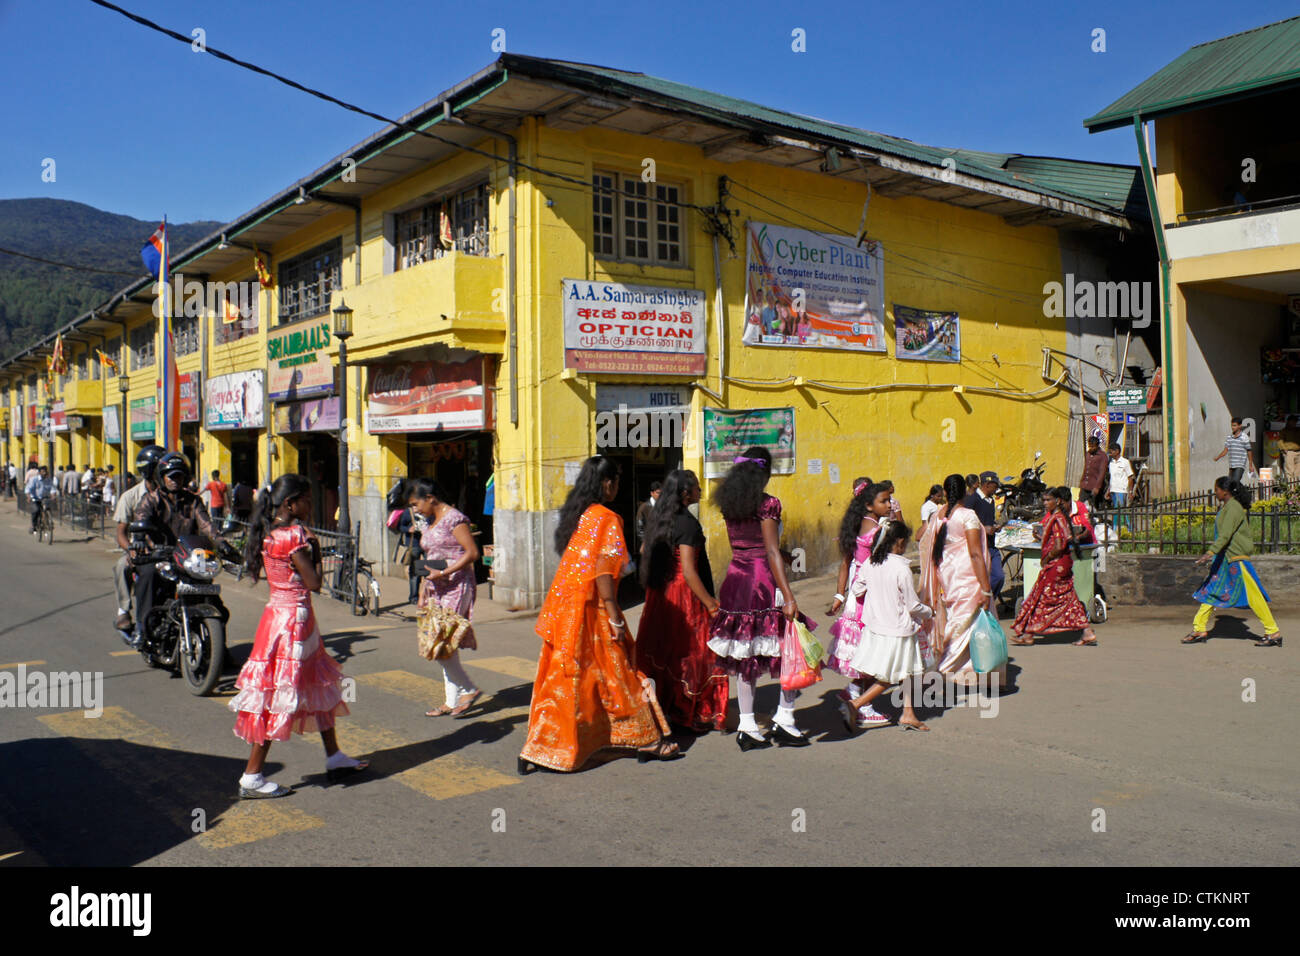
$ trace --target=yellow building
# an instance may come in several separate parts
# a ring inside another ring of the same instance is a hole
[[[1162,292],[1161,326],[1165,400],[1169,466],[1179,491],[1202,490],[1227,471],[1226,461],[1215,462],[1235,416],[1242,417],[1252,438],[1255,464],[1276,464],[1275,436],[1288,415],[1300,412],[1300,150],[1300,134],[1281,118],[1295,116],[1300,105],[1300,16],[1196,46],[1084,123],[1093,132],[1129,127],[1135,132],[1148,192],[1161,264]]]
[[[204,285],[177,297],[192,313],[177,321],[181,372],[198,374],[199,419],[182,437],[201,471],[257,483],[294,469],[317,479],[319,522],[332,519],[338,470],[337,418],[348,437],[348,501],[367,557],[388,559],[385,494],[398,477],[433,475],[496,545],[497,598],[535,606],[557,561],[550,541],[557,512],[582,461],[600,449],[624,463],[620,509],[627,523],[652,482],[674,466],[712,476],[734,453],[727,440],[747,428],[774,447],[782,464],[768,489],[785,501],[785,540],[810,574],[836,561],[832,540],[856,475],[893,479],[911,522],[931,484],[953,471],[1018,473],[1041,450],[1053,482],[1075,484],[1085,414],[1119,371],[1113,321],[1051,316],[1044,287],[1068,274],[1081,282],[1142,275],[1141,217],[1135,168],[930,147],[774,110],[640,74],[509,54],[287,188],[189,250],[173,250],[173,271]],[[63,330],[74,363],[99,348],[114,356],[129,382],[124,415],[118,376],[77,365],[60,398],[81,427],[55,435],[55,462],[118,461],[110,423],[127,418],[126,465],[147,439],[158,352],[149,280],[143,279]],[[28,389],[54,337],[0,365],[10,407],[30,413],[45,397]],[[344,302],[353,312],[343,413],[337,412],[339,348],[330,313]],[[701,515],[719,568],[729,554],[707,480]],[[637,425],[683,409],[684,431],[645,438]],[[11,458],[41,452],[39,440],[9,433]],[[253,248],[261,253],[273,286],[258,288]],[[495,513],[483,515],[485,481],[495,474]]]

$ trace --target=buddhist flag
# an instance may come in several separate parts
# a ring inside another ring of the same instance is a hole
[[[260,287],[264,289],[271,288],[273,284],[271,276],[261,254],[254,244],[254,261],[256,273]]]
[[[116,375],[118,372],[118,366],[116,361],[104,352],[102,350],[96,349],[98,359],[101,365],[110,368]]]
[[[229,325],[239,321],[242,317],[240,310],[228,297],[224,302],[223,311],[223,323]]]
[[[64,355],[61,333],[56,337],[56,341],[50,363],[51,371],[57,374],[62,375],[67,373],[67,367]]]
[[[439,213],[439,237],[442,244],[446,249],[452,249],[455,243],[450,218],[443,208]]]

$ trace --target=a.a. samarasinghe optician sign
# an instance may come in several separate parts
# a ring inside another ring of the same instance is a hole
[[[633,285],[602,281],[563,279],[563,295],[565,367],[588,372],[606,372],[702,376],[705,369],[705,297],[702,290]]]

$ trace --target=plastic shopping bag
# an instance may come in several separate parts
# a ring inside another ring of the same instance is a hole
[[[1006,636],[997,618],[986,609],[981,609],[977,614],[971,627],[968,645],[973,666],[978,673],[987,673],[997,669],[1008,662],[1008,645]]]
[[[825,649],[802,622],[797,619],[789,624],[796,630],[799,643],[808,667],[813,668],[820,666],[825,655]]]
[[[820,665],[810,666],[805,657],[795,622],[788,622],[782,644],[781,667],[781,688],[788,691],[803,689],[821,680]]]

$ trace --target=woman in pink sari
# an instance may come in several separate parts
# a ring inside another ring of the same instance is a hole
[[[956,684],[970,687],[978,683],[981,675],[974,670],[969,653],[969,631],[975,615],[982,608],[992,609],[992,594],[989,581],[987,537],[978,516],[962,504],[967,485],[961,475],[952,474],[944,482],[946,505],[933,514],[928,522],[920,545],[921,575],[920,600],[935,610],[931,638],[938,672],[948,675]],[[1005,664],[995,672],[1002,687],[1006,686],[1007,674]]]

